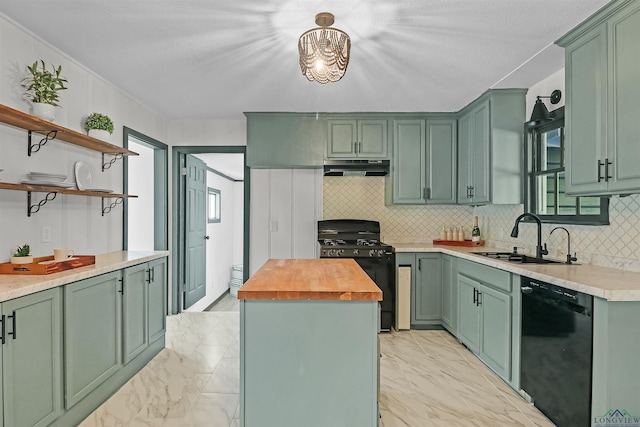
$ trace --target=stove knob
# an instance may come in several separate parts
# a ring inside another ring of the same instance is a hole
[[[378,250],[378,256],[381,257],[384,255],[385,251],[383,249],[379,249],[381,250]]]
[[[343,255],[345,251],[343,250],[345,249],[339,249],[338,251],[337,249],[336,255],[339,256]]]
[[[353,255],[355,256],[359,255],[359,249],[353,249]]]
[[[369,251],[369,257],[374,257],[376,255],[376,251],[372,249],[372,250]]]
[[[328,252],[328,254],[331,258],[331,256],[335,256],[335,252],[337,252],[333,249],[330,249]]]

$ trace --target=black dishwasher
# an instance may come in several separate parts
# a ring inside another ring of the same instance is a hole
[[[522,308],[521,355],[521,388],[532,398],[534,405],[559,427],[590,427],[593,318],[593,297],[585,294],[526,277],[521,277]]]

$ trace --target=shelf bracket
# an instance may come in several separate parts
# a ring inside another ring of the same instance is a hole
[[[39,151],[45,144],[51,140],[56,139],[58,131],[50,131],[37,143],[32,143],[32,132],[30,129],[28,132],[28,156],[31,156],[31,154]]]
[[[44,199],[37,203],[32,205],[32,192],[27,190],[27,216],[31,218],[31,214],[36,213],[40,210],[41,207],[45,205],[49,201],[51,201],[55,199],[58,193],[56,192],[48,192]]]
[[[124,199],[123,197],[119,197],[113,202],[107,201],[108,207],[105,203],[105,197],[102,197],[102,216],[103,216],[108,213],[119,204],[123,203]]]
[[[107,161],[105,159],[105,154],[107,153],[102,153],[102,170],[103,172],[108,169],[118,160],[123,158],[125,154],[121,153],[118,153],[114,155],[111,155],[114,157]]]

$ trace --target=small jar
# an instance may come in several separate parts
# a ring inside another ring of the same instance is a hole
[[[446,229],[443,225],[441,232],[440,239],[442,240],[446,240]]]
[[[448,227],[446,230],[446,239],[444,240],[451,240],[452,238],[452,233],[451,228]]]
[[[452,233],[452,237],[451,240],[456,241],[458,240],[458,231],[457,227],[453,227]]]
[[[461,225],[459,228],[458,235],[458,239],[459,241],[463,241],[465,240],[464,231],[463,227]]]

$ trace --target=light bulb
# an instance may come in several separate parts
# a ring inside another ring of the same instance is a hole
[[[315,64],[315,70],[319,72],[323,70],[325,66],[324,62],[322,60],[318,59]]]

